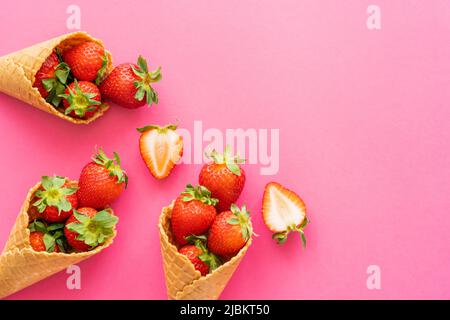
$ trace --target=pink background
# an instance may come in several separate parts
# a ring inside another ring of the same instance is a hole
[[[187,182],[195,182],[201,165],[180,165],[166,181],[158,182],[149,175],[139,155],[137,127],[152,123],[163,124],[179,119],[181,127],[192,130],[194,120],[203,120],[203,128],[280,128],[280,170],[276,176],[260,176],[259,165],[246,165],[248,182],[240,201],[252,210],[255,229],[259,235],[224,292],[223,299],[400,298],[450,298],[450,165],[450,1],[374,1],[382,10],[382,30],[373,32],[366,28],[366,9],[373,1],[260,1],[76,1],[82,11],[82,29],[104,40],[116,63],[134,62],[139,53],[147,57],[151,66],[163,65],[163,81],[156,86],[160,99],[158,106],[131,111],[115,106],[101,119],[88,126],[75,126],[1,94],[0,137],[2,180],[0,187],[0,245],[5,242],[27,191],[42,175],[55,173],[75,178],[92,153],[95,145],[102,146],[108,152],[119,151],[130,178],[129,188],[113,206],[120,217],[116,241],[112,247],[82,264],[82,290],[68,290],[65,285],[67,276],[63,271],[10,297],[14,299],[118,299],[166,299],[165,287],[156,225],[160,209],[174,198]],[[74,1],[7,1],[0,12],[0,56],[66,32],[66,7]],[[306,203],[312,223],[307,229],[308,249],[301,251],[299,236],[294,234],[283,247],[275,245],[262,221],[260,211],[263,186],[273,179],[300,193]],[[381,268],[381,290],[368,290],[366,286],[366,268],[373,263]]]

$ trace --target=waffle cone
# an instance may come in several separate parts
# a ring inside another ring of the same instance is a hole
[[[29,220],[28,209],[34,193],[40,187],[39,183],[30,189],[27,195],[19,214],[13,227],[6,245],[0,257],[0,298],[3,298],[16,292],[66,268],[72,264],[76,264],[100,252],[111,244],[115,235],[102,245],[91,251],[80,253],[59,253],[37,252],[32,249],[29,242],[29,238],[30,232],[28,228]]]
[[[48,56],[52,53],[55,48],[59,48],[63,52],[69,48],[87,41],[92,41],[98,43],[103,46],[103,44],[100,40],[93,38],[85,32],[75,32],[60,36],[7,55],[0,57],[0,91],[27,103],[41,110],[49,113],[67,121],[77,124],[86,124],[91,122],[101,116],[109,108],[106,105],[102,108],[92,117],[87,120],[72,118],[59,111],[52,105],[46,102],[37,89],[33,85],[36,73]],[[112,60],[110,55],[109,63],[107,73],[112,70]]]
[[[206,276],[201,276],[200,272],[196,270],[187,257],[179,253],[177,248],[174,244],[170,226],[170,220],[173,203],[171,205],[163,208],[159,220],[159,228],[161,249],[168,297],[171,300],[217,300],[244,256],[252,241],[251,237],[237,255]]]

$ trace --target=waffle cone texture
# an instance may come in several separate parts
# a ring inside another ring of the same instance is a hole
[[[30,232],[28,228],[29,220],[28,211],[33,195],[40,187],[39,183],[30,189],[23,204],[15,223],[12,229],[5,247],[0,257],[0,298],[3,298],[37,282],[67,268],[72,264],[76,264],[96,254],[111,245],[116,234],[100,246],[91,251],[79,253],[59,253],[37,252],[32,249],[30,245],[29,238]]]
[[[108,107],[101,108],[94,116],[86,120],[73,118],[56,109],[53,105],[49,104],[40,94],[37,88],[33,87],[35,80],[35,75],[49,55],[57,48],[62,52],[81,43],[89,41],[95,42],[99,44],[103,47],[103,43],[84,32],[74,32],[57,37],[34,45],[16,52],[0,57],[0,92],[7,94],[31,105],[37,108],[67,121],[77,124],[87,124],[102,116]],[[112,69],[112,58],[109,54],[109,64],[107,68],[108,75]]]
[[[196,270],[187,257],[179,253],[172,236],[170,225],[170,220],[173,204],[163,208],[159,220],[159,225],[160,241],[168,298],[171,300],[215,300],[219,298],[222,292],[246,253],[252,242],[251,237],[247,242],[245,246],[240,250],[238,254],[212,272],[205,276],[201,276],[200,272]]]

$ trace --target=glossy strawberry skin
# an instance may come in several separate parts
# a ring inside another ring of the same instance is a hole
[[[37,231],[29,233],[31,234],[29,238],[30,244],[34,251],[41,252],[45,252],[46,250],[45,244],[43,239],[44,235],[44,233]],[[54,247],[54,251],[52,252],[59,252],[59,248],[56,244]]]
[[[83,252],[88,251],[92,248],[84,242],[76,239],[78,237],[78,233],[72,231],[67,228],[67,225],[74,222],[79,222],[76,217],[73,215],[65,222],[66,227],[64,229],[64,233],[68,243],[72,248],[79,252]],[[80,208],[76,211],[79,213],[92,218],[97,212],[95,209],[91,208],[83,207],[85,208]]]
[[[192,235],[201,235],[205,233],[211,225],[217,213],[215,208],[213,206],[205,204],[198,200],[183,201],[183,194],[176,199],[172,212],[171,221],[172,230],[174,237],[178,244],[182,245],[186,245],[188,242],[185,237]]]
[[[58,212],[58,211],[57,207],[53,206],[47,206],[44,210],[39,216],[43,219],[48,222],[62,222],[72,215],[73,211],[73,210],[68,211],[64,211]],[[73,193],[75,194],[65,196],[67,197],[65,198],[71,203],[72,207],[72,208],[76,209],[78,206],[78,199],[76,193]],[[67,184],[64,186],[68,186]]]
[[[55,71],[57,67],[59,64],[59,60],[57,55],[54,51],[44,62],[41,67],[37,72],[35,76],[35,81],[33,85],[35,87],[38,89],[41,95],[44,99],[47,98],[48,94],[49,94],[44,87],[41,80],[45,79],[54,78],[55,76]]]
[[[109,172],[105,167],[93,162],[89,162],[82,170],[78,183],[79,190],[78,188],[77,194],[80,207],[91,207],[97,209],[102,209],[106,207],[119,197],[123,190],[126,183],[117,183],[117,176],[110,176]]]
[[[101,69],[105,52],[103,47],[97,43],[93,42],[85,42],[67,50],[63,54],[63,59],[69,66],[75,78],[81,81],[88,81],[92,82],[96,79],[98,71]]]
[[[246,241],[242,235],[241,227],[238,225],[233,225],[228,223],[228,220],[234,217],[234,214],[230,211],[225,211],[217,215],[209,230],[208,237],[208,249],[212,252],[222,257],[228,257],[233,256],[238,253],[241,248],[246,244]]]
[[[187,245],[179,249],[179,253],[180,253],[186,256],[191,262],[194,266],[194,268],[200,272],[202,276],[205,276],[209,271],[209,266],[198,257],[202,254],[202,252],[199,248],[194,245]]]
[[[217,198],[219,202],[216,207],[218,212],[229,210],[232,203],[235,203],[239,197],[244,187],[246,178],[244,170],[240,168],[241,173],[239,177],[230,171],[225,164],[217,164],[213,162],[206,164],[202,168],[199,177],[199,184],[204,186],[211,191],[212,197]]]
[[[81,90],[85,93],[89,93],[96,94],[92,99],[93,100],[101,102],[101,93],[97,86],[94,83],[86,81],[78,81],[78,85]],[[85,117],[80,117],[73,111],[69,113],[69,116],[76,118],[88,119],[91,117],[98,111],[99,105],[92,105],[91,107],[96,108],[91,111],[87,111],[84,116]],[[74,93],[75,89],[75,82],[73,82],[66,88],[65,93],[65,94],[69,94],[69,87]],[[64,109],[67,109],[70,105],[67,99],[63,99],[63,105]]]
[[[137,91],[134,82],[139,79],[133,71],[132,66],[137,69],[140,68],[135,64],[126,63],[116,66],[113,70],[100,85],[100,90],[104,98],[126,108],[133,109],[144,106],[146,103],[146,99],[138,100],[134,98]]]

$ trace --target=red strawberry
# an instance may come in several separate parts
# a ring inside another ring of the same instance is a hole
[[[136,129],[142,133],[139,142],[140,153],[150,172],[156,179],[163,179],[168,176],[175,165],[181,158],[183,151],[183,141],[181,136],[175,131],[177,127],[176,125],[167,125],[163,127],[152,125]]]
[[[109,63],[109,53],[99,44],[95,42],[85,42],[66,50],[63,54],[63,59],[69,66],[75,78],[82,81],[94,82],[98,84],[103,80]]]
[[[90,207],[98,209],[102,209],[106,207],[119,197],[125,187],[127,186],[128,178],[125,172],[121,167],[121,162],[118,154],[114,152],[114,159],[108,158],[101,148],[98,152],[92,159],[93,161],[87,164],[82,170],[78,183],[79,188],[77,194],[80,207]]]
[[[76,193],[77,188],[69,182],[63,177],[55,176],[53,177],[43,176],[41,180],[41,187],[36,191],[35,196],[36,201],[31,206],[35,206],[43,219],[50,222],[61,222],[67,219],[72,214],[72,210],[78,206],[78,202]]]
[[[70,70],[66,63],[61,62],[56,52],[52,52],[52,53],[44,62],[40,68],[35,75],[35,80],[33,86],[38,89],[42,97],[52,104],[57,108],[62,98],[58,96],[63,93],[65,89],[65,85],[69,76]]]
[[[263,198],[262,213],[264,222],[269,229],[274,233],[272,238],[281,244],[285,242],[289,233],[292,231],[296,231],[300,233],[303,246],[306,247],[306,238],[304,232],[304,228],[309,222],[306,216],[306,208],[304,202],[297,194],[290,190],[275,182],[271,182],[266,185]]]
[[[220,259],[216,256],[208,251],[203,242],[207,237],[201,236],[199,237],[194,237],[190,238],[188,237],[190,241],[194,243],[185,246],[179,249],[179,253],[185,255],[191,262],[194,266],[194,268],[200,272],[203,277],[210,272],[216,269],[221,263]]]
[[[217,215],[209,230],[208,239],[208,249],[218,255],[228,257],[237,254],[250,238],[252,234],[252,226],[250,220],[250,215],[245,206],[240,209],[233,203],[230,211],[225,211]]]
[[[75,210],[73,215],[66,221],[64,231],[68,244],[74,249],[79,252],[89,251],[102,244],[114,235],[114,228],[118,221],[118,217],[113,214],[109,208],[98,212],[95,209],[86,207]]]
[[[84,81],[78,81],[76,80],[66,88],[65,93],[60,95],[60,96],[64,98],[63,102],[63,106],[65,110],[65,114],[75,118],[86,119],[90,118],[96,113],[99,108],[101,104],[101,95],[100,91],[96,85],[90,82]]]
[[[158,102],[158,98],[157,94],[151,86],[151,83],[158,82],[161,78],[161,70],[160,66],[156,71],[149,72],[146,60],[141,56],[139,56],[137,64],[133,64],[127,63],[116,66],[113,70],[100,85],[100,89],[103,97],[123,107],[133,109],[144,106],[146,104],[150,105],[154,102],[156,105]]]
[[[50,249],[46,247],[45,243],[44,238],[46,234],[37,231],[35,232],[31,232],[29,238],[30,244],[34,251],[43,252],[43,251],[51,252],[60,252],[58,246],[52,246],[54,247],[50,250]]]
[[[223,155],[214,150],[208,155],[213,160],[211,163],[205,164],[201,170],[199,177],[199,184],[204,186],[210,190],[213,197],[217,198],[219,201],[217,207],[218,212],[229,210],[231,204],[236,202],[240,195],[244,187],[246,178],[244,170],[238,165],[244,162],[244,160],[232,154],[231,149],[227,146]]]
[[[48,225],[40,221],[33,221],[28,227],[30,231],[30,235],[29,239],[31,247],[36,251],[59,252],[65,252],[66,245],[65,241],[63,237],[63,233],[64,223],[56,223]]]
[[[214,219],[217,213],[214,206],[217,202],[217,199],[212,198],[209,190],[202,186],[193,187],[192,185],[187,185],[185,190],[176,200],[172,210],[171,221],[172,231],[175,239],[180,245],[184,245],[188,243],[187,237],[193,235],[202,235],[207,231]]]

